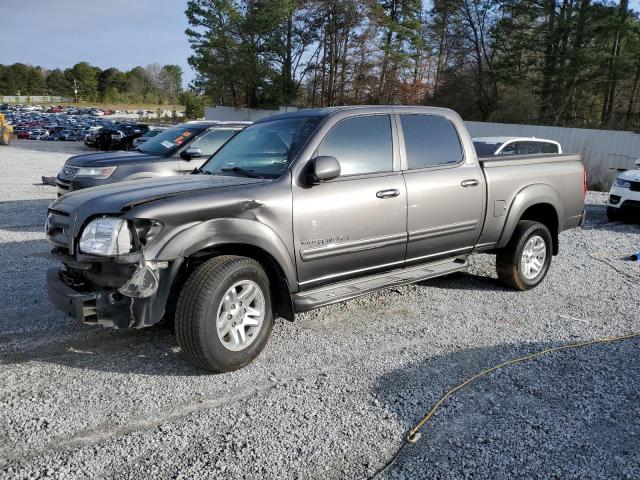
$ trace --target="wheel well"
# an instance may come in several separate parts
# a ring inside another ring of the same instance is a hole
[[[294,320],[294,310],[288,283],[285,275],[282,269],[275,259],[267,252],[259,247],[243,244],[223,244],[201,250],[190,255],[185,260],[173,283],[170,298],[172,302],[171,311],[174,311],[179,291],[189,275],[201,264],[213,257],[224,255],[236,255],[254,259],[263,267],[269,279],[271,290],[272,303],[274,307],[274,316],[280,316],[290,321]]]
[[[522,214],[520,220],[527,220],[536,221],[545,225],[549,230],[551,234],[553,243],[553,255],[557,255],[559,250],[559,242],[558,237],[559,231],[559,221],[556,209],[550,204],[543,203],[541,204],[537,204],[530,207]]]

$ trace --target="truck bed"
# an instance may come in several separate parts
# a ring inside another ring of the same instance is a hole
[[[504,246],[511,234],[512,225],[508,224],[509,212],[520,207],[520,193],[527,189],[528,202],[533,196],[539,203],[552,205],[558,213],[558,232],[578,226],[582,216],[584,200],[583,165],[579,154],[536,154],[530,155],[498,156],[478,158],[486,180],[487,208],[484,227],[476,250],[483,250]]]

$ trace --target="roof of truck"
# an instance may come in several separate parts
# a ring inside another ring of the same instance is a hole
[[[325,117],[341,111],[358,110],[392,109],[400,111],[406,110],[410,112],[412,111],[427,110],[430,112],[453,112],[450,109],[438,107],[418,106],[381,105],[354,105],[350,106],[338,106],[313,109],[304,109],[293,111],[279,113],[262,119],[257,122],[260,122],[282,118],[302,117],[306,116],[313,117]]]

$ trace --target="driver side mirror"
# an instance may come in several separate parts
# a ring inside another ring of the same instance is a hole
[[[309,183],[314,184],[321,183],[339,177],[341,172],[341,167],[337,159],[332,156],[319,156],[311,160],[307,176]]]
[[[184,151],[180,154],[181,158],[187,161],[189,161],[194,158],[200,157],[202,156],[202,152],[200,149],[196,148],[188,148],[188,149]]]

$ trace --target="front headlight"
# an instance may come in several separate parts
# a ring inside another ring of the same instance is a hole
[[[102,256],[114,256],[129,253],[132,248],[132,237],[126,221],[121,219],[105,217],[93,220],[83,230],[80,240],[79,247],[81,252],[91,254]]]
[[[615,182],[614,183],[615,186],[623,188],[630,188],[630,182],[620,178],[616,178]]]
[[[110,177],[115,171],[117,167],[113,166],[107,167],[80,167],[78,173],[77,171],[76,177],[90,177],[94,178],[103,179]]]

